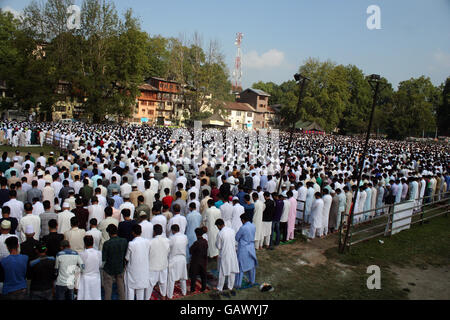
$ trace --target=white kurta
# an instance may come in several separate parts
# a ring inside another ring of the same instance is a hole
[[[241,221],[240,217],[245,211],[245,210],[242,205],[241,205],[238,203],[233,206],[232,217],[231,228],[237,233],[239,229],[242,225],[242,221]]]
[[[318,229],[322,228],[322,216],[323,212],[324,202],[321,198],[314,200],[311,207],[311,217],[310,222],[311,220],[311,227]]]
[[[219,266],[219,270],[224,276],[228,276],[232,273],[239,273],[239,265],[237,257],[236,249],[235,242],[236,244],[235,237],[236,233],[232,228],[224,226],[220,231],[217,236],[215,245],[219,251],[219,258],[218,262]]]
[[[233,206],[231,203],[227,202],[226,202],[220,207],[221,215],[221,216],[225,223],[225,226],[230,227],[232,226],[233,210]]]
[[[149,255],[150,241],[141,237],[137,237],[128,243],[128,247],[127,252],[125,258],[128,262],[126,266],[126,270],[125,274],[126,280],[126,287],[133,289],[143,289],[148,288],[149,282]]]
[[[187,280],[188,278],[187,274],[186,259],[186,249],[188,244],[188,240],[186,235],[179,232],[174,235],[170,237],[170,249],[168,269],[168,273],[169,281]]]
[[[88,223],[89,225],[89,221],[93,218],[97,219],[97,223],[100,223],[104,218],[104,209],[101,205],[97,204],[96,204],[88,207],[89,214]]]
[[[327,194],[323,196],[323,200],[324,204],[322,215],[322,229],[323,227],[326,232],[328,228],[328,225],[330,209],[332,201],[332,196],[328,194]]]
[[[263,227],[262,226],[262,222],[263,212],[265,208],[265,206],[264,202],[258,199],[254,204],[255,206],[253,220],[253,225],[254,223],[256,229],[255,234],[255,241],[262,241],[263,239],[263,235],[262,231]]]
[[[77,300],[101,300],[101,281],[100,270],[102,263],[102,253],[94,248],[90,248],[83,251],[80,255],[84,263],[85,267],[83,271],[80,276]]]
[[[218,250],[214,244],[215,244],[216,238],[219,231],[216,225],[215,226],[215,221],[220,218],[221,218],[221,211],[214,206],[210,208],[208,208],[205,212],[205,218],[204,223],[208,230],[207,232],[208,240],[208,256],[212,258],[218,255]]]

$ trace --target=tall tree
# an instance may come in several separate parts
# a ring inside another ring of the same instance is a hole
[[[450,81],[450,77],[447,77],[445,84],[440,85],[440,90],[442,93],[441,100],[437,107],[436,114],[438,129],[439,134],[447,136],[450,135]]]

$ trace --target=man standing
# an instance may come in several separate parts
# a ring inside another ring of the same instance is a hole
[[[233,296],[236,294],[233,288],[235,280],[235,276],[239,273],[239,265],[236,252],[235,240],[236,234],[232,228],[225,226],[223,219],[217,219],[215,224],[220,231],[218,233],[215,245],[219,251],[218,263],[219,275],[217,290],[222,293],[226,277],[228,277],[228,288]]]
[[[265,206],[265,208],[263,212],[262,225],[262,243],[266,249],[268,249],[271,241],[270,240],[272,232],[272,222],[275,211],[275,205],[274,201],[270,198],[270,193],[266,192],[264,192]]]
[[[33,209],[31,203],[26,203],[24,207],[25,212],[25,216],[20,220],[19,225],[17,231],[20,232],[22,242],[26,240],[25,231],[27,226],[29,225],[33,226],[34,234],[34,239],[39,241],[41,222],[39,216],[31,214]]]
[[[62,206],[63,212],[59,213],[58,214],[58,233],[64,234],[66,231],[70,230],[71,227],[70,222],[71,218],[75,216],[75,214],[70,211],[70,207],[69,203],[65,202],[64,202]]]
[[[93,237],[94,242],[93,247],[95,250],[99,250],[102,237],[102,233],[101,231],[97,229],[97,221],[94,217],[92,220],[91,218],[89,222],[90,226],[89,231],[86,232],[86,236],[89,235]]]
[[[52,291],[53,287],[53,284],[56,279],[55,270],[55,257],[51,256],[47,256],[47,248],[44,243],[40,243],[36,248],[38,255],[36,259],[30,262],[28,272],[28,277],[31,281],[30,286],[30,296],[31,300],[53,300],[53,295]]]
[[[212,258],[216,257],[219,253],[215,244],[216,238],[219,231],[215,225],[215,221],[220,218],[221,218],[221,214],[220,210],[215,207],[213,198],[208,201],[208,208],[205,213],[204,224],[207,228],[208,244],[208,257]]]
[[[259,196],[257,192],[252,192],[252,196],[254,203],[255,210],[254,211],[253,220],[253,224],[255,227],[255,249],[257,250],[262,249],[263,237],[262,228],[263,211],[264,213],[265,206],[264,202],[259,199]]]
[[[189,249],[189,251],[191,258],[189,266],[189,275],[191,284],[190,293],[196,292],[195,291],[197,275],[200,275],[202,284],[201,291],[202,292],[206,290],[207,278],[207,273],[208,247],[208,243],[203,237],[204,232],[202,228],[196,228],[195,232],[197,239],[192,245]]]
[[[90,235],[86,235],[83,239],[85,247],[84,251],[80,253],[82,259],[85,267],[80,276],[79,287],[77,298],[77,300],[101,300],[101,281],[100,270],[102,263],[102,253],[99,251],[93,248],[94,244],[94,238]]]
[[[118,237],[117,232],[117,226],[113,224],[109,224],[106,229],[110,238],[103,244],[102,253],[102,259],[104,263],[103,270],[103,285],[105,292],[105,300],[111,300],[112,286],[114,281],[116,281],[119,296],[119,300],[125,300],[124,272],[125,264],[125,257],[127,252],[128,244],[126,239]]]
[[[0,261],[0,282],[3,282],[3,288],[2,293],[6,300],[25,300],[26,298],[27,285],[26,276],[28,261],[28,256],[19,253],[19,247],[18,238],[14,236],[10,236],[5,240],[5,244],[10,254]]]
[[[149,285],[149,250],[150,244],[149,240],[142,238],[141,235],[142,230],[140,225],[135,224],[132,227],[131,235],[132,233],[133,240],[128,243],[128,248],[125,257],[127,263],[125,275],[125,283],[127,290],[127,300],[138,300],[144,300],[144,294]]]
[[[322,230],[321,234],[325,237],[328,233],[328,227],[330,210],[332,202],[332,197],[329,193],[328,189],[323,188],[323,199],[324,205],[322,215]]]
[[[249,279],[252,285],[255,283],[257,260],[255,249],[254,241],[255,237],[255,227],[250,221],[250,217],[246,214],[242,214],[241,218],[243,225],[236,234],[235,239],[238,244],[237,255],[238,260],[239,264],[239,274],[236,280],[235,284],[236,288],[240,288],[242,283],[244,273],[247,272],[249,273]]]
[[[107,227],[111,224],[116,225],[114,226],[118,227],[119,221],[116,219],[112,217],[113,212],[113,208],[112,207],[108,207],[104,209],[105,215],[105,219],[102,220],[98,225],[98,229],[102,234],[102,238],[99,246],[99,250],[101,250],[103,246],[104,243],[108,240],[109,240],[109,235],[107,231]]]
[[[180,206],[177,204],[174,205],[173,210],[174,215],[169,221],[167,225],[167,234],[168,238],[170,235],[170,229],[172,225],[176,224],[179,226],[180,232],[181,234],[185,234],[185,233],[187,222],[186,218],[180,214],[181,210]]]
[[[311,218],[310,220],[311,224],[309,236],[310,239],[314,239],[316,235],[317,230],[318,232],[319,237],[321,237],[323,228],[322,227],[322,218],[324,206],[324,202],[323,202],[321,193],[316,191],[315,195],[315,199],[316,199],[313,203],[311,207]]]
[[[58,274],[55,285],[55,300],[73,300],[74,296],[74,291],[76,275],[79,269],[83,270],[84,266],[83,262],[81,258],[76,251],[70,249],[70,244],[67,240],[63,240],[61,243],[62,252],[61,250],[57,255],[55,264],[55,268]]]
[[[53,219],[48,222],[48,224],[49,234],[44,236],[42,239],[43,242],[47,248],[47,253],[49,256],[56,257],[57,253],[60,251],[60,244],[64,239],[64,235],[62,234],[57,233],[57,219]]]
[[[186,287],[187,274],[186,261],[186,249],[188,244],[188,240],[186,235],[180,232],[179,224],[174,224],[171,226],[172,236],[169,238],[170,242],[170,251],[168,265],[167,295],[168,299],[172,299],[173,295],[174,287],[176,281],[180,281],[181,290],[183,295],[186,295],[187,288]]]
[[[168,274],[168,260],[170,248],[170,241],[162,235],[163,228],[157,223],[154,227],[154,238],[150,242],[149,254],[150,262],[149,268],[145,269],[150,270],[149,279],[150,277],[150,284],[147,290],[145,295],[147,300],[151,297],[154,286],[159,283],[160,292],[164,301],[166,298],[166,289]]]
[[[84,250],[84,241],[83,239],[85,235],[86,231],[83,229],[79,229],[78,226],[78,221],[76,217],[72,217],[70,221],[71,225],[71,229],[65,232],[64,235],[64,239],[68,241],[69,241],[70,247],[77,252],[80,253]]]
[[[287,192],[288,200],[290,203],[290,207],[287,224],[287,236],[286,240],[288,241],[294,239],[294,235],[295,225],[297,214],[297,201],[293,194],[294,193],[290,190]]]
[[[240,203],[240,202],[239,198],[235,196],[232,200],[233,200],[233,210],[232,215],[231,228],[237,233],[242,224],[240,217],[245,211],[243,206]]]
[[[201,226],[202,220],[201,214],[196,210],[196,203],[192,202],[189,205],[189,210],[190,210],[186,217],[187,224],[186,227],[186,235],[188,239],[187,255],[187,259],[189,262],[190,256],[189,249],[192,245],[197,239],[195,232],[195,229],[199,228]]]

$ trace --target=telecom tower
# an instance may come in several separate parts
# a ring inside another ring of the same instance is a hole
[[[233,81],[232,90],[234,93],[238,93],[242,91],[242,87],[241,80],[242,76],[241,61],[241,44],[243,36],[244,35],[240,32],[239,31],[236,35],[236,39],[235,44],[237,47],[237,52],[235,60],[235,64],[233,74]]]

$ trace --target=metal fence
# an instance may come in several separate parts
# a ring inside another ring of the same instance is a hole
[[[354,214],[352,221],[349,221],[349,214],[341,213],[341,223],[339,229],[339,243],[341,246],[347,228],[350,228],[349,235],[349,240],[346,246],[349,251],[351,246],[370,239],[382,236],[391,236],[415,224],[421,225],[425,222],[432,219],[443,215],[447,216],[450,211],[450,192],[445,192],[438,195],[427,196],[416,200],[409,200]]]

